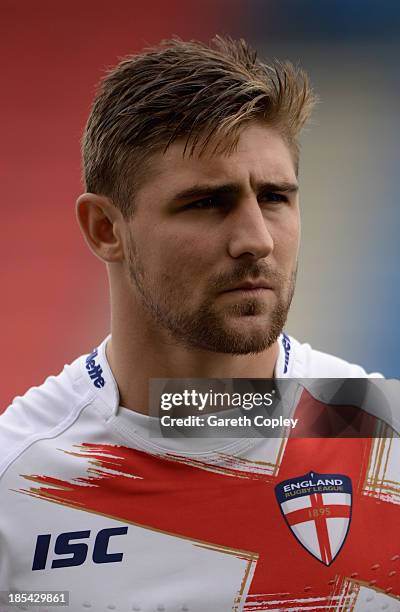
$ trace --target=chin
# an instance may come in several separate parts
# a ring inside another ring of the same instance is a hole
[[[281,329],[267,324],[263,321],[249,320],[243,320],[234,322],[224,328],[220,328],[212,334],[211,350],[234,355],[256,354],[265,351],[273,345],[281,333]]]
[[[274,344],[275,339],[272,340],[267,336],[259,338],[250,337],[244,338],[240,337],[232,338],[228,338],[213,349],[217,352],[239,356],[242,355],[258,354],[264,352]]]
[[[264,309],[254,309],[254,303],[236,305],[227,311],[217,313],[210,310],[203,310],[179,320],[179,325],[174,320],[174,326],[169,328],[177,340],[181,342],[188,348],[195,348],[213,352],[235,355],[244,355],[261,353],[269,348],[275,343],[281,332],[285,323],[287,311],[280,307],[266,313]]]
[[[233,347],[238,354],[258,353],[266,350],[272,346],[277,340],[282,331],[286,321],[286,318],[281,311],[278,316],[271,316],[271,314],[249,315],[243,315],[230,320],[226,327],[227,335],[231,337]]]

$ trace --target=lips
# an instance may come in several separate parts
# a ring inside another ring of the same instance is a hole
[[[248,291],[255,290],[263,289],[267,289],[272,290],[271,286],[264,280],[260,280],[256,281],[246,281],[238,284],[224,291],[224,292],[228,292],[240,290]]]

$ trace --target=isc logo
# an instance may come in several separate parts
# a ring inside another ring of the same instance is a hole
[[[87,540],[91,535],[91,530],[79,531],[62,533],[57,537],[54,547],[54,554],[58,556],[63,555],[71,555],[66,558],[56,558],[52,560],[51,568],[56,568],[76,566],[82,565],[86,560],[88,553],[88,544],[85,542],[79,542],[76,540]],[[100,530],[94,540],[93,552],[92,557],[94,563],[106,563],[121,562],[123,557],[123,553],[108,553],[108,547],[110,538],[120,535],[124,535],[128,532],[128,527],[119,527]],[[42,570],[46,568],[50,546],[51,534],[43,534],[38,536],[33,561],[32,570]]]

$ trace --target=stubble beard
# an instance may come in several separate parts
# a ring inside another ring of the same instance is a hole
[[[131,283],[140,295],[144,306],[154,323],[168,333],[173,342],[187,348],[201,349],[214,352],[236,355],[255,354],[266,350],[276,342],[284,327],[294,293],[297,270],[297,264],[289,278],[275,271],[265,261],[254,263],[239,263],[234,273],[220,275],[209,282],[210,294],[196,310],[184,310],[184,288],[180,287],[167,288],[165,283],[161,282],[153,287],[148,281],[143,264],[131,239],[128,246],[128,272]],[[275,305],[267,307],[265,303],[257,298],[242,299],[228,305],[223,309],[218,311],[215,307],[215,301],[217,294],[229,285],[241,282],[250,278],[257,279],[261,278],[273,283],[276,299]],[[237,318],[241,327],[241,317],[253,317],[263,315],[265,322],[254,326],[245,332],[235,329],[234,319]],[[225,322],[228,316],[231,323]]]

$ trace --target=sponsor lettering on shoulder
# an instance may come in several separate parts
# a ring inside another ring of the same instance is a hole
[[[282,344],[284,351],[284,374],[288,373],[289,361],[290,357],[291,345],[290,339],[284,332],[282,335]]]
[[[93,383],[96,388],[102,388],[105,384],[105,380],[102,375],[103,375],[103,371],[100,364],[96,364],[96,358],[98,355],[98,349],[96,348],[86,359],[86,368],[88,372],[89,376]]]

